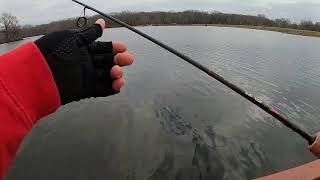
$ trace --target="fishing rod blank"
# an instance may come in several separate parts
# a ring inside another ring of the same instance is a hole
[[[89,9],[119,24],[140,35],[158,45],[179,57],[186,61],[220,82],[228,87],[254,104],[256,105],[268,113],[278,120],[287,127],[297,133],[306,140],[310,145],[314,143],[317,137],[311,135],[305,131],[301,129],[298,125],[290,121],[282,115],[275,109],[265,104],[235,85],[229,82],[222,77],[206,67],[196,61],[185,55],[165,44],[150,36],[129,25],[128,24],[117,19],[98,10],[83,3],[76,0],[71,0],[81,5],[86,9]]]

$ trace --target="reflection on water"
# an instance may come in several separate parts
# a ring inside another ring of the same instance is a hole
[[[60,108],[58,112],[46,118],[37,125],[21,147],[20,152],[9,174],[8,179],[160,179],[247,179],[265,175],[303,164],[315,159],[307,150],[306,142],[301,138],[282,126],[271,117],[217,82],[198,70],[162,49],[122,28],[106,30],[102,39],[123,40],[128,44],[129,50],[135,54],[136,60],[134,65],[125,69],[126,86],[120,94],[112,97],[92,99],[76,102]],[[141,30],[160,39],[216,71],[228,79],[279,110],[292,120],[311,132],[320,130],[319,114],[317,110],[320,105],[320,51],[320,39],[290,35],[273,32],[217,27],[140,27]],[[5,51],[17,45],[0,45],[0,51]]]

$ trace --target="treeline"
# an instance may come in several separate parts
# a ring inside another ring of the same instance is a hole
[[[306,30],[315,31],[320,31],[320,22],[306,21],[302,21],[299,23],[293,23],[288,19],[283,18],[279,19],[270,19],[263,15],[259,15],[255,16],[251,15],[229,14],[218,12],[207,12],[192,10],[180,12],[134,12],[126,11],[118,13],[113,13],[112,15],[117,18],[129,24],[134,26],[145,25],[171,25],[180,24],[184,25],[193,24],[211,24],[234,25],[266,26],[274,27],[289,28]],[[35,26],[27,25],[20,27],[19,33],[19,37],[26,37],[45,34],[55,31],[67,29],[76,28],[76,18],[72,18],[59,21],[55,21],[48,24],[44,24]],[[94,20],[102,17],[98,16],[88,17],[88,24],[92,24]],[[108,27],[117,27],[118,25],[112,22],[108,21]],[[1,44],[1,37],[0,42]]]
[[[132,12],[126,11],[118,13],[114,13],[113,15],[121,20],[126,22],[131,25],[138,25],[155,24],[153,25],[162,24],[211,24],[234,25],[240,25],[261,26],[265,26],[287,28],[300,29],[305,30],[316,31],[320,31],[320,22],[315,23],[312,21],[304,20],[299,23],[293,23],[288,19],[283,18],[279,19],[270,19],[265,16],[261,14],[256,16],[251,15],[231,14],[227,14],[215,11],[210,13],[201,11],[191,10],[180,12]]]

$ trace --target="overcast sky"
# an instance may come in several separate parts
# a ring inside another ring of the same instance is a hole
[[[298,22],[304,19],[316,21],[320,21],[320,0],[90,0],[81,0],[84,2],[104,12],[116,12],[126,10],[136,11],[175,10],[177,11],[189,9],[193,9],[210,11],[215,10],[227,13],[252,14],[250,15],[264,14],[268,17],[273,18],[283,17]],[[0,12],[8,12],[17,16],[21,24],[38,24],[47,23],[51,21],[61,19],[78,16],[81,14],[82,8],[70,0],[0,0]]]

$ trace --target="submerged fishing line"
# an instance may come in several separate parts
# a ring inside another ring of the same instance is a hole
[[[235,85],[226,80],[221,76],[217,74],[213,71],[194,60],[165,44],[152,37],[121,21],[96,9],[76,0],[71,0],[83,6],[84,10],[89,9],[123,26],[149,40],[165,49],[191,64],[199,69],[228,87],[260,108],[271,115],[279,121],[284,125],[292,130],[298,134],[306,140],[310,145],[314,143],[317,137],[311,135],[296,124],[294,122],[290,122],[287,118],[280,114],[276,109],[265,104],[264,103]]]

